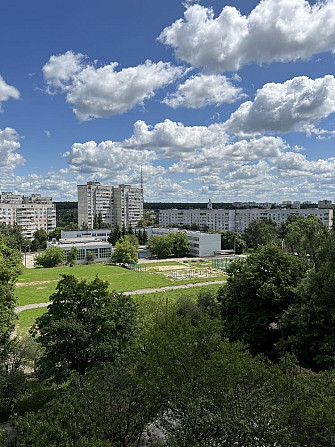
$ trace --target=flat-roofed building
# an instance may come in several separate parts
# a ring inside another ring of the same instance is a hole
[[[100,229],[92,230],[94,229],[90,230],[61,230],[61,239],[75,239],[79,241],[80,239],[85,238],[92,238],[92,237],[100,240],[104,242],[107,242],[110,236],[112,230],[110,229]]]
[[[101,214],[103,221],[109,223],[113,228],[116,222],[121,229],[122,225],[135,227],[139,221],[143,216],[143,188],[135,188],[130,185],[121,184],[117,187],[102,185],[98,182],[87,182],[87,185],[78,185],[78,225],[81,227],[86,224],[90,230],[94,227],[94,217]]]
[[[56,209],[51,197],[43,197],[38,194],[32,194],[31,196],[17,195],[10,192],[2,192],[0,195],[0,223],[8,225],[12,225],[16,224],[20,226],[22,231],[22,235],[32,240],[34,232],[40,229],[44,229],[47,233],[56,228]]]
[[[197,225],[201,230],[206,229],[211,229],[217,231],[235,231],[242,234],[248,227],[253,220],[271,219],[278,224],[286,221],[290,215],[294,215],[306,217],[313,215],[321,219],[328,229],[332,228],[333,222],[333,209],[329,207],[323,206],[318,208],[310,208],[304,209],[298,208],[260,208],[238,209],[189,209],[181,210],[175,209],[161,210],[159,213],[159,225],[163,227],[174,226]]]
[[[181,230],[177,228],[159,228],[149,227],[145,229],[149,239],[153,236],[165,236],[171,233],[183,232],[187,235],[190,245],[189,254],[198,257],[208,257],[213,256],[215,251],[221,250],[221,235],[218,233],[205,233],[198,231]]]
[[[80,238],[69,238],[61,239],[58,241],[54,240],[47,243],[47,247],[59,247],[64,251],[65,255],[65,261],[67,261],[69,253],[72,247],[76,247],[78,250],[76,262],[78,264],[85,264],[87,255],[90,252],[94,254],[95,256],[94,262],[111,261],[113,253],[113,249],[112,245],[97,238],[93,237],[82,237]]]

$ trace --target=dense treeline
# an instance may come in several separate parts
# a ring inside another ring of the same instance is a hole
[[[57,227],[64,227],[72,223],[76,223],[77,225],[78,219],[78,203],[76,202],[55,202],[56,206],[56,223]]]

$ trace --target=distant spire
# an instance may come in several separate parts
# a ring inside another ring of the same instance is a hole
[[[209,198],[207,206],[208,209],[211,210],[213,209],[213,205],[211,199],[212,198]]]

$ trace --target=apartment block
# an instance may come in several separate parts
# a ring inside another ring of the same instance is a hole
[[[278,224],[286,221],[290,215],[296,215],[306,217],[313,215],[321,219],[327,228],[331,228],[333,224],[333,210],[327,202],[327,209],[322,202],[321,207],[317,208],[304,209],[296,208],[285,209],[279,208],[270,208],[264,209],[260,208],[240,209],[228,210],[230,209],[198,209],[178,210],[174,209],[166,210],[161,210],[159,214],[159,225],[163,227],[171,226],[196,225],[201,229],[207,228],[219,231],[235,231],[242,234],[248,227],[253,220],[271,219]]]
[[[47,232],[52,231],[56,226],[56,209],[51,197],[43,197],[39,194],[33,194],[27,197],[23,195],[17,195],[10,192],[0,192],[0,223],[12,225],[17,224],[21,227],[22,235],[32,240],[34,232],[39,229],[43,229]]]
[[[120,184],[118,187],[101,185],[100,182],[87,182],[87,185],[78,185],[78,224],[80,228],[85,222],[89,229],[93,229],[94,221],[94,216],[101,213],[103,221],[109,223],[113,226],[117,223],[121,227],[122,225],[135,227],[140,219],[143,217],[143,189],[131,187],[131,185]]]

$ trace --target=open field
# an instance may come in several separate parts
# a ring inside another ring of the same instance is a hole
[[[175,285],[195,283],[199,283],[211,280],[221,280],[226,278],[223,272],[217,272],[213,274],[206,273],[204,268],[200,269],[196,269],[184,263],[168,262],[159,263],[159,262],[148,265],[146,271],[138,272],[120,267],[107,264],[98,264],[80,265],[72,267],[68,267],[32,269],[26,269],[22,275],[18,279],[16,291],[19,306],[36,303],[48,302],[50,296],[55,290],[58,281],[62,274],[71,274],[80,279],[93,280],[97,274],[101,279],[109,282],[111,290],[115,290],[119,292],[130,291],[152,288],[160,288]]]
[[[165,311],[166,305],[169,307],[174,305],[178,297],[183,296],[187,296],[195,298],[197,297],[201,290],[209,290],[216,292],[223,284],[218,285],[214,285],[178,290],[174,290],[147,294],[135,295],[133,297],[134,301],[138,304],[138,310],[140,319],[144,319],[144,314],[148,318],[153,315],[155,315],[159,312]],[[34,323],[36,318],[42,315],[47,310],[45,306],[42,308],[38,308],[26,310],[19,313],[18,318],[18,325],[17,332],[19,336],[26,334],[29,329]]]

